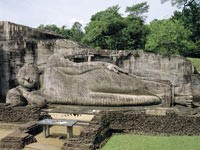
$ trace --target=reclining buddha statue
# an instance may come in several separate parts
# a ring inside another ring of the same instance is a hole
[[[171,97],[171,89],[170,85],[156,82],[154,81],[149,81],[140,79],[128,74],[126,71],[113,64],[104,62],[97,62],[99,61],[77,63],[70,61],[63,56],[58,54],[55,54],[50,57],[48,61],[47,66],[44,71],[44,77],[42,87],[42,91],[46,98],[47,102],[52,103],[87,105],[112,106],[142,105],[146,105],[157,104],[161,103],[161,101]]]
[[[113,64],[104,62],[97,62],[99,61],[76,63],[71,61],[63,56],[64,55],[55,54],[50,56],[45,67],[40,91],[40,97],[38,98],[35,96],[35,104],[41,107],[46,106],[42,104],[45,102],[57,104],[90,105],[101,106],[120,106],[143,105],[152,105],[159,104],[170,105],[172,97],[171,85],[166,83],[154,81],[146,80],[134,76],[130,74],[124,70]],[[9,100],[9,90],[7,97],[8,97],[7,102],[8,103],[12,104],[12,100]],[[27,79],[26,77],[25,82],[33,82],[32,79]],[[33,104],[32,103],[27,100],[29,104]],[[33,97],[34,96],[33,92],[31,92]],[[22,94],[24,91],[20,90]],[[23,95],[24,99],[27,98]],[[29,91],[31,90],[24,90]]]

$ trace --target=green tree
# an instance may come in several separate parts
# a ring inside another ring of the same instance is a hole
[[[74,41],[81,42],[81,41],[83,37],[84,33],[82,29],[82,24],[78,22],[75,22],[70,30],[71,34],[71,35],[70,39]]]
[[[194,48],[195,50],[195,44],[188,38],[190,37],[192,33],[183,26],[179,21],[175,20],[155,20],[153,21],[152,21],[148,27],[149,27],[149,33],[147,37],[147,42],[145,46],[145,48],[147,51],[151,51],[155,52],[169,55],[173,54],[177,54],[186,55],[189,51],[193,51]]]
[[[149,4],[148,6],[147,2],[141,2],[143,3],[139,3],[131,6],[132,7],[127,7],[126,10],[127,13],[130,13],[128,15],[134,18],[139,18],[143,20],[145,20],[146,16],[145,17],[144,13],[147,13],[149,9]]]
[[[118,4],[117,6],[110,7],[103,11],[101,11],[92,16],[91,19],[90,23],[85,27],[85,32],[86,32],[83,40],[84,42],[85,43],[93,47],[98,47],[104,49],[117,49],[116,45],[117,45],[118,42],[116,38],[118,38],[120,34],[121,29],[125,27],[122,16],[118,13],[119,8]]]
[[[185,27],[186,28],[192,32],[190,38],[196,45],[197,49],[193,51],[190,51],[189,56],[198,57],[200,57],[200,3],[193,2],[191,5],[181,11],[175,11],[173,16],[172,19],[174,20],[178,20],[182,22]]]
[[[43,30],[47,30],[45,31],[57,33],[59,34],[60,32],[60,28],[58,27],[54,24],[48,25],[44,25],[42,24],[38,26],[38,29]]]
[[[135,18],[127,17],[125,19],[124,17],[125,26],[126,24],[125,28],[122,29],[120,38],[119,38],[122,44],[120,49],[144,49],[145,47],[147,32],[147,28],[144,24],[143,20]]]
[[[173,6],[177,6],[179,8],[183,7],[184,9],[188,6],[193,5],[191,4],[196,3],[200,4],[200,1],[198,0],[161,0],[162,3],[169,1],[171,1],[171,3]]]
[[[105,49],[133,49],[144,48],[146,36],[146,28],[144,24],[144,22],[140,17],[136,17],[130,14],[130,15],[126,17],[122,17],[122,15],[118,13],[119,9],[119,5],[111,7],[110,7],[103,11],[101,11],[92,16],[91,19],[90,23],[86,26],[85,31],[85,35],[83,39],[84,43],[85,43],[90,46],[96,48],[94,47]]]
[[[75,22],[72,27],[71,29],[65,28],[67,27],[63,25],[62,27],[59,27],[53,24],[47,25],[43,25],[43,24],[39,26],[38,25],[38,29],[46,31],[51,32],[58,34],[59,34],[65,38],[68,39],[78,42],[82,42],[81,41],[84,35],[84,33],[82,29],[82,25],[78,22]]]
[[[65,26],[62,26],[61,28],[54,24],[44,25],[42,24],[37,27],[38,29],[54,33],[59,34],[65,38],[68,39],[70,39],[71,35],[70,31],[68,28],[67,30]]]

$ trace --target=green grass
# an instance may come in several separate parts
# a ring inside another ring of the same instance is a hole
[[[192,63],[197,69],[199,73],[200,71],[200,58],[186,58],[189,59]]]
[[[103,150],[200,150],[200,136],[149,136],[139,135],[129,134],[125,134],[123,135],[116,135],[112,136],[106,144],[102,149]]]

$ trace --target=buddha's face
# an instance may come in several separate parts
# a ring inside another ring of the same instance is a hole
[[[17,74],[17,78],[19,85],[23,87],[28,89],[32,89],[36,88],[39,83],[39,70],[36,66],[32,65],[26,65],[21,68],[19,70]]]

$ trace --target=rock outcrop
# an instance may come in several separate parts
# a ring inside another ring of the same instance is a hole
[[[173,87],[172,91],[174,96],[173,101],[174,99],[174,104],[188,105],[195,101],[200,101],[199,94],[200,96],[200,76],[192,64],[191,61],[186,59],[186,58],[179,56],[165,56],[157,54],[151,53],[146,53],[142,51],[132,51],[121,56],[121,59],[118,59],[118,65],[130,73],[137,76],[141,77],[145,79],[154,80],[165,80],[170,81],[173,86]]]
[[[200,76],[189,60],[179,56],[164,56],[156,54],[143,52],[144,51],[112,51],[108,50],[96,51],[81,46],[71,41],[63,39],[61,36],[37,30],[29,27],[23,26],[8,22],[0,22],[0,98],[1,102],[5,102],[5,97],[8,90],[18,85],[16,78],[16,75],[20,67],[27,63],[37,65],[40,69],[44,70],[49,56],[56,53],[63,54],[65,58],[77,63],[91,61],[99,61],[112,63],[116,65],[127,72],[131,75],[139,80],[143,80],[149,82],[154,82],[171,86],[171,96],[165,98],[166,99],[164,106],[170,106],[171,104],[192,105],[199,105],[196,103],[200,102]],[[152,86],[152,90],[160,88],[159,86],[155,87],[151,85],[147,86]],[[103,95],[97,95],[101,97]]]
[[[58,35],[51,33],[45,32],[32,28],[12,23],[11,22],[1,21],[0,24],[0,102],[5,102],[6,93],[9,89],[14,87],[18,84],[16,79],[16,75],[19,69],[25,64],[33,64],[37,65],[42,68],[46,62],[48,57],[54,53],[61,52],[64,50],[68,50],[68,53],[71,54],[79,47],[78,44],[68,40],[63,39],[60,35]]]
[[[149,105],[162,103],[165,106],[170,106],[172,97],[171,84],[169,83],[159,82],[147,80],[140,79],[127,73],[127,72],[120,68],[110,63],[102,62],[94,61],[96,62],[91,62],[75,63],[66,59],[62,55],[54,54],[48,59],[47,66],[44,71],[44,76],[42,85],[42,90],[43,94],[46,98],[47,102],[51,103],[66,104],[86,105],[109,106],[119,106],[142,105]]]

